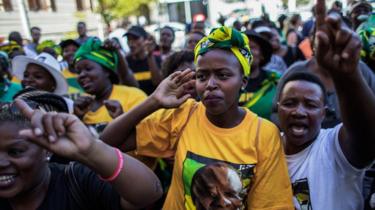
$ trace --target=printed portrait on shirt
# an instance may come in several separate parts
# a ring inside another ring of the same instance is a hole
[[[310,197],[309,187],[307,178],[303,178],[305,179],[300,179],[295,181],[292,185],[294,200],[295,205],[298,210],[312,210],[311,202]]]
[[[254,164],[235,164],[200,156],[190,152],[188,152],[184,162],[183,173],[185,196],[185,205],[186,209],[207,210],[219,210],[223,209],[232,210],[237,210],[246,209],[246,198],[251,185],[251,179],[253,176]]]

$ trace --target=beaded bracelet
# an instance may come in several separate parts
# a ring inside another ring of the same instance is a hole
[[[110,182],[115,180],[119,175],[123,167],[124,159],[123,160],[123,155],[121,151],[119,149],[115,148],[116,153],[118,158],[118,163],[114,172],[110,177],[106,178],[104,178],[99,175],[99,178],[103,181]]]

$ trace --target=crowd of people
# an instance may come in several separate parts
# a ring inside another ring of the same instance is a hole
[[[101,40],[97,37],[88,35],[84,21],[77,24],[78,39],[63,40],[58,44],[51,40],[39,41],[43,38],[42,28],[31,27],[32,42],[25,44],[19,32],[10,32],[9,42],[0,45],[0,210],[44,209],[112,209],[217,210],[221,209],[318,210],[375,210],[375,16],[370,3],[363,0],[353,1],[344,15],[341,1],[335,1],[328,11],[325,0],[318,0],[312,10],[312,18],[304,22],[298,14],[280,17],[277,23],[270,21],[267,15],[245,23],[237,21],[231,26],[223,25],[206,34],[203,22],[194,23],[187,34],[184,49],[174,49],[175,31],[167,25],[160,30],[160,40],[156,40],[139,25],[130,26],[123,35],[131,51],[125,53],[117,39]]]

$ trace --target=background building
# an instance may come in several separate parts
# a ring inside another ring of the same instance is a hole
[[[25,39],[30,39],[29,28],[36,25],[42,29],[42,40],[49,39],[56,40],[60,40],[64,38],[74,38],[77,36],[76,29],[76,25],[78,21],[82,21],[86,22],[89,35],[103,37],[103,25],[100,20],[100,16],[93,12],[97,2],[93,0],[0,0],[0,36],[7,38],[10,31],[19,31]]]

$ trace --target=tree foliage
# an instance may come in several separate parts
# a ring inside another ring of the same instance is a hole
[[[140,8],[142,5],[146,5],[156,0],[103,0],[98,0],[99,4],[98,12],[100,13],[108,27],[111,21],[115,19],[126,17],[132,15],[141,15],[140,12],[141,12]]]

